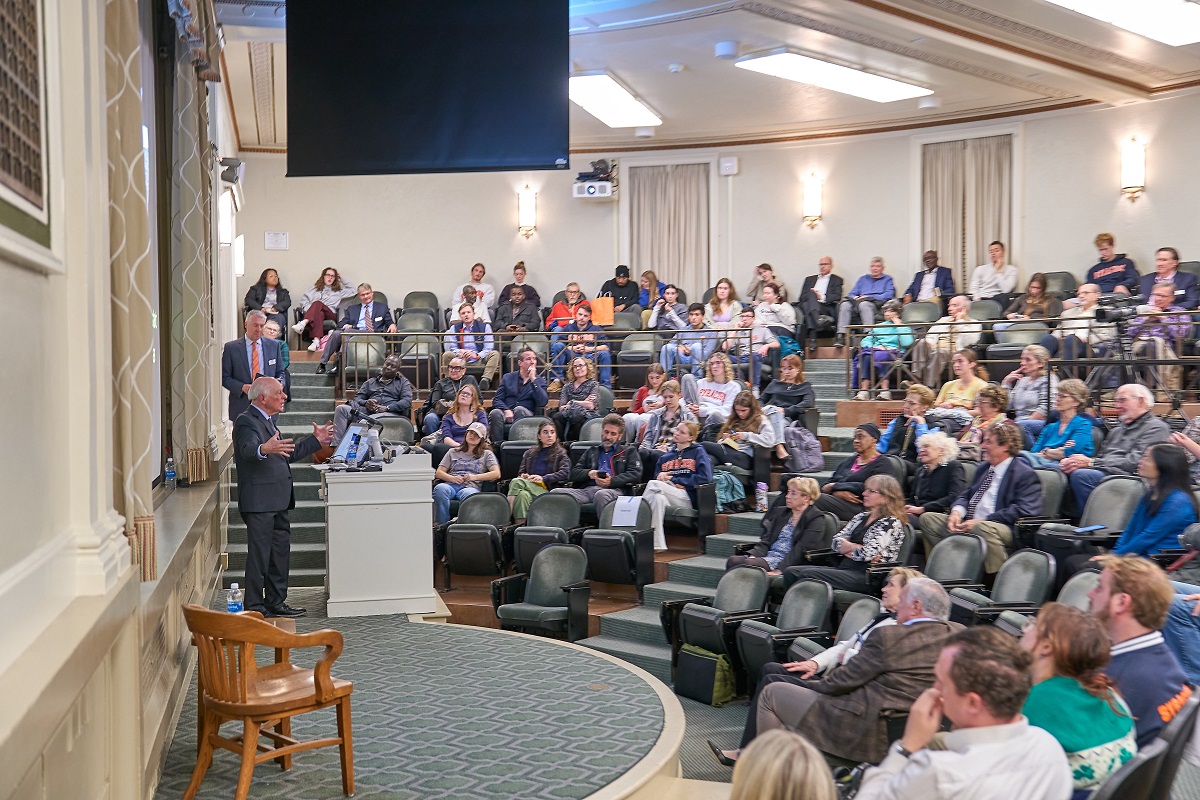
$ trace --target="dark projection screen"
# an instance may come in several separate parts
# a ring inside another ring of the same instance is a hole
[[[568,0],[436,0],[430,4],[393,0],[287,0],[287,151],[289,176],[303,176],[553,169],[568,168]]]

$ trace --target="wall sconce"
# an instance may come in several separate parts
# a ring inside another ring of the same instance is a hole
[[[1122,194],[1132,202],[1136,200],[1143,192],[1145,187],[1145,146],[1134,138],[1121,146],[1121,170]]]
[[[518,191],[518,232],[528,239],[536,229],[536,194],[527,183],[523,188]]]
[[[803,211],[804,221],[810,228],[814,228],[818,221],[822,218],[823,192],[823,182],[815,173],[811,173],[803,179]]]

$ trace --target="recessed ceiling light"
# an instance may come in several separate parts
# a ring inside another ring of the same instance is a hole
[[[628,90],[606,72],[572,75],[569,79],[569,99],[611,128],[629,128],[662,125],[661,118]]]
[[[1186,0],[1141,0],[1135,3],[1128,0],[1047,0],[1054,4],[1160,42],[1174,46],[1179,46],[1200,42],[1200,5]]]
[[[784,47],[767,53],[753,54],[737,59],[735,65],[742,68],[882,103],[931,95],[933,90],[800,54]]]

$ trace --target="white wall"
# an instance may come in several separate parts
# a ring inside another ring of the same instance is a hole
[[[571,172],[286,179],[282,156],[247,156],[246,206],[238,221],[247,238],[247,269],[238,287],[243,294],[264,266],[276,267],[289,290],[301,293],[327,264],[341,267],[356,281],[366,280],[386,292],[395,306],[407,290],[430,289],[444,295],[465,279],[469,265],[482,260],[498,287],[508,281],[511,265],[520,258],[528,263],[531,281],[545,294],[574,277],[592,292],[620,260],[617,204],[573,200],[568,191],[575,173],[598,155],[574,156]],[[1018,178],[1016,248],[1009,254],[1024,276],[1038,270],[1070,270],[1082,276],[1095,260],[1092,238],[1103,230],[1116,234],[1118,247],[1148,269],[1155,248],[1168,243],[1179,248],[1185,259],[1200,256],[1200,237],[1189,183],[1200,171],[1200,150],[1193,146],[1190,132],[1200,129],[1200,93],[1126,107],[1072,111],[1007,121],[1020,129],[1022,173]],[[690,154],[700,160],[715,154],[740,157],[740,174],[715,178],[718,245],[712,259],[711,276],[729,275],[743,288],[755,263],[770,262],[795,286],[823,254],[833,255],[841,273],[851,278],[861,273],[872,255],[883,255],[899,284],[910,279],[925,243],[914,240],[911,201],[921,170],[912,140],[929,130],[808,143],[689,151],[663,151],[663,160]],[[1133,135],[1147,142],[1147,193],[1134,204],[1119,193],[1119,144]],[[801,177],[812,170],[825,177],[824,219],[812,230],[801,224]],[[527,241],[516,233],[516,189],[528,179],[538,190],[538,231]],[[286,254],[263,251],[263,231],[288,231],[291,248]],[[638,153],[639,164],[655,154]]]

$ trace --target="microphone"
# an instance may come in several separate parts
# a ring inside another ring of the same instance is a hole
[[[350,414],[351,420],[357,419],[371,427],[377,427],[382,430],[384,426],[382,422],[372,417],[358,408],[352,405],[350,409]]]

